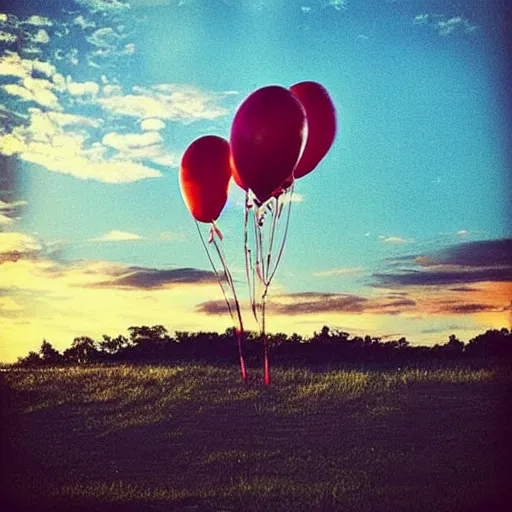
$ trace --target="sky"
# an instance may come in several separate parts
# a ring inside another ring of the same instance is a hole
[[[445,343],[452,332],[465,341],[490,328],[512,327],[512,292],[510,182],[511,129],[508,32],[511,24],[503,2],[371,0],[32,0],[16,2],[0,14],[0,361],[11,362],[39,348],[44,337],[61,351],[77,336],[125,335],[129,326],[162,324],[170,331],[223,331],[233,323],[219,303],[223,298],[179,188],[178,169],[182,154],[194,139],[211,133],[229,139],[232,120],[239,105],[254,89],[275,84],[287,87],[308,79],[324,84],[336,108],[338,128],[333,147],[313,172],[296,181],[287,246],[269,293],[268,331],[311,335],[324,325],[355,334],[394,339],[404,336],[413,344]],[[224,236],[224,248],[242,303],[247,299],[243,255],[243,192],[232,182],[227,203],[217,223]],[[247,328],[254,328],[248,309],[243,309]]]

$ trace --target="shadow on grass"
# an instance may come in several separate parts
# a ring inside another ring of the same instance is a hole
[[[464,379],[457,373],[441,375],[335,372],[313,374],[299,370],[276,371],[276,384],[268,389],[254,382],[244,388],[237,383],[235,371],[187,368],[180,374],[147,368],[114,371],[110,373],[76,373],[63,379],[55,374],[35,377],[35,381],[13,380],[2,386],[2,472],[13,510],[372,510],[499,510],[507,489],[507,451],[510,429],[505,407],[506,389],[491,375],[473,373]]]

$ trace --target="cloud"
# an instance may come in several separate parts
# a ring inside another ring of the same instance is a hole
[[[111,12],[115,13],[123,10],[129,8],[129,3],[118,0],[74,0],[79,4],[87,8],[94,13],[103,11],[104,12]]]
[[[508,239],[503,239],[476,241],[466,242],[451,246],[432,255],[431,259],[439,264],[446,265],[454,265],[476,267],[484,267],[489,266],[496,267],[512,265],[510,257],[512,253],[512,239]]]
[[[339,11],[340,10],[344,10],[347,8],[348,0],[329,0],[328,3],[330,6]]]
[[[16,84],[6,84],[2,86],[2,89],[9,95],[18,97],[21,101],[33,102],[41,106],[57,110],[61,110],[62,108],[56,95],[52,92],[53,84],[47,80],[39,79],[34,79],[30,77],[24,79],[22,85]]]
[[[82,14],[76,16],[72,21],[73,24],[78,26],[83,30],[85,30],[89,28],[94,28],[96,27],[96,23],[92,20],[88,19]]]
[[[157,6],[168,5],[170,4],[172,0],[128,0],[130,7],[152,7]],[[177,4],[182,6],[185,2],[182,0]]]
[[[117,33],[110,27],[104,27],[94,31],[90,36],[86,37],[87,41],[95,46],[102,48],[110,48],[118,43],[121,36]]]
[[[490,304],[470,303],[461,303],[446,307],[445,311],[446,313],[461,314],[463,315],[470,314],[486,312],[502,312],[510,310],[506,307],[498,307],[495,305]]]
[[[1,213],[0,214],[0,227],[9,225],[13,223],[13,219]]]
[[[16,211],[20,208],[27,205],[27,201],[23,201],[19,200],[17,201],[9,202],[1,201],[0,199],[0,212],[5,212],[9,213],[15,211]]]
[[[99,85],[94,82],[90,81],[84,82],[74,82],[68,77],[66,88],[67,92],[73,96],[96,96],[99,92],[100,88]]]
[[[0,232],[0,264],[10,261],[17,261],[21,258],[34,257],[44,249],[40,241],[29,235],[18,232]]]
[[[217,279],[212,272],[191,268],[186,268],[167,270],[143,268],[133,267],[125,274],[112,279],[94,284],[95,287],[108,288],[137,289],[161,289],[181,285],[187,285],[211,283],[217,283]]]
[[[53,22],[51,20],[46,17],[38,15],[32,15],[23,23],[40,27],[45,26],[49,27],[53,26]]]
[[[486,282],[490,281],[497,282],[505,282],[512,281],[512,268],[501,269],[495,268],[478,270],[463,269],[459,270],[437,269],[430,269],[426,271],[407,271],[393,274],[377,273],[373,274],[381,286],[389,287],[416,286],[447,286],[456,284]]]
[[[15,49],[6,49],[0,52],[0,103],[10,106],[0,108],[0,155],[17,157],[25,161],[42,166],[51,171],[69,175],[82,179],[91,179],[108,183],[125,183],[162,176],[160,170],[152,166],[177,166],[177,156],[165,149],[161,139],[159,144],[143,148],[125,147],[117,150],[111,145],[101,144],[104,133],[122,132],[123,126],[134,125],[131,119],[122,120],[105,114],[104,108],[95,101],[103,92],[99,83],[111,93],[120,90],[106,75],[107,68],[103,69],[98,81],[91,79],[81,82],[74,81],[66,68],[66,78],[51,62],[58,64],[61,60],[73,65],[78,64],[89,49],[102,50],[108,45],[115,46],[112,63],[118,68],[122,63],[118,57],[124,52],[132,52],[131,43],[124,40],[128,30],[122,26],[122,17],[116,20],[117,33],[107,26],[96,27],[96,20],[103,25],[113,22],[112,17],[102,15],[93,22],[89,22],[86,15],[77,16],[75,11],[67,22],[64,18],[56,21],[51,33],[61,38],[69,34],[70,41],[60,40],[58,49],[53,44],[36,58],[32,55],[27,59],[27,38]],[[15,32],[21,27],[33,39],[42,43],[46,42],[45,29],[54,23],[41,16],[33,16],[24,21],[9,15],[0,20],[1,27],[13,28]],[[117,2],[93,2],[82,4],[93,11],[114,12],[109,9]],[[79,49],[72,47],[81,36],[85,43]],[[77,115],[79,109],[88,115]],[[102,131],[97,129],[102,125],[106,125]],[[75,28],[73,36],[70,26]]]
[[[387,237],[383,236],[379,236],[379,238],[383,243],[392,244],[408,244],[413,243],[416,241],[413,239],[409,239],[398,236],[391,236]]]
[[[202,314],[210,315],[215,316],[228,314],[229,312],[226,301],[222,300],[212,300],[198,304],[195,308],[195,311]],[[234,302],[230,301],[230,306],[234,312],[235,305]]]
[[[50,38],[46,30],[42,29],[39,29],[36,33],[30,37],[30,40],[35,43],[46,44],[50,43]]]
[[[158,131],[164,129],[166,125],[161,119],[155,118],[151,118],[147,119],[143,119],[140,124],[142,130],[145,131]]]
[[[69,116],[43,112],[38,109],[31,109],[29,126],[19,125],[10,133],[0,136],[0,153],[7,155],[17,155],[25,161],[40,165],[52,171],[70,175],[82,179],[92,179],[108,183],[127,183],[149,178],[161,177],[161,173],[157,170],[132,160],[127,152],[108,155],[108,148],[98,142],[91,141],[92,137],[85,128],[98,126],[101,121],[79,116]],[[164,153],[160,151],[156,153],[155,158],[162,157]],[[77,130],[69,130],[74,125]]]
[[[0,226],[8,226],[12,225],[14,221],[18,218],[20,213],[24,206],[28,204],[26,201],[17,201],[7,202],[0,200]]]
[[[286,194],[286,193],[281,196],[280,197],[280,203],[282,204],[286,204],[290,202],[297,203],[305,202],[304,201],[304,196],[305,195],[294,192],[291,194]]]
[[[159,118],[173,121],[190,122],[198,120],[212,120],[226,115],[230,112],[227,108],[220,106],[219,102],[235,93],[231,91],[219,93],[203,91],[196,87],[182,84],[160,84],[155,86],[145,87],[133,87],[131,94],[121,95],[109,95],[98,99],[97,103],[105,110],[115,114],[143,119],[148,118]]]
[[[142,240],[141,236],[136,234],[122,231],[118,230],[113,230],[97,238],[88,239],[91,242],[114,242],[125,241]]]
[[[456,16],[448,18],[442,15],[425,13],[416,15],[413,19],[413,25],[428,26],[434,30],[436,30],[439,35],[446,36],[454,32],[463,33],[473,33],[477,28],[477,26],[473,24],[466,18],[462,16]]]
[[[117,158],[122,157],[123,159],[137,161],[149,161],[155,164],[170,167],[178,167],[180,160],[179,155],[167,151],[163,145],[163,139],[159,132],[153,131],[149,131],[141,133],[119,133],[115,132],[107,133],[103,138],[102,143],[107,146],[114,148],[118,151]]]
[[[509,260],[512,248],[512,239],[501,239],[470,242],[463,243],[449,247],[432,254],[407,256],[395,259],[391,264],[398,267],[398,271],[372,274],[379,286],[390,287],[463,285],[482,282],[505,282],[512,281],[512,265]]]
[[[81,261],[67,262],[52,259],[40,253],[33,257],[20,257],[16,261],[6,258],[0,268],[0,322],[1,326],[0,361],[15,361],[17,357],[25,355],[30,350],[38,350],[43,336],[50,340],[57,349],[62,350],[68,347],[75,336],[86,335],[99,340],[103,333],[123,333],[130,325],[151,325],[164,323],[170,330],[217,330],[221,332],[231,325],[228,317],[207,317],[194,311],[195,304],[219,297],[219,288],[213,273],[197,269],[177,269],[171,270],[136,267],[105,261]],[[0,236],[0,247],[7,247]],[[20,243],[9,245],[19,248]]]
[[[126,133],[122,134],[115,132],[108,133],[104,136],[102,141],[105,145],[110,146],[120,151],[131,151],[152,146],[161,144],[163,139],[158,132],[152,131],[153,132],[137,133]]]
[[[369,298],[351,294],[304,293],[277,296],[269,302],[268,309],[275,314],[288,315],[321,314],[344,313],[361,314],[366,313],[384,315],[396,315],[404,312],[408,312],[416,307],[416,302],[410,298],[404,297],[399,298],[377,297]]]
[[[467,19],[460,16],[456,16],[458,17],[453,17],[445,21],[443,20],[437,22],[437,28],[440,35],[447,35],[451,33],[456,30],[459,30],[468,33],[473,32],[477,28],[476,25],[471,24]]]
[[[359,314],[395,315],[416,309],[416,302],[408,297],[393,298],[385,297],[367,298],[358,295],[314,292],[304,292],[278,295],[267,302],[267,310],[271,315],[286,316],[297,316],[325,314]],[[225,301],[219,300],[214,300],[199,304],[196,309],[199,312],[211,315],[221,315],[227,312],[227,307]]]
[[[148,87],[133,86],[125,95],[117,78],[122,67],[130,62],[122,59],[135,51],[122,11],[127,7],[123,2],[82,1],[91,14],[66,13],[68,17],[52,23],[40,17],[29,18],[30,34],[42,42],[45,38],[42,31],[52,26],[51,36],[60,38],[59,45],[53,44],[36,58],[32,55],[27,59],[26,43],[0,52],[0,102],[8,107],[0,107],[0,154],[14,157],[62,174],[109,183],[126,183],[162,176],[161,167],[179,167],[180,150],[171,150],[158,132],[164,129],[169,122],[188,123],[198,120],[212,120],[228,114],[231,110],[224,102],[237,93],[233,91],[215,92],[205,91],[188,84],[160,84]],[[101,57],[105,59],[98,74],[85,81],[75,81],[69,73],[69,68],[58,69],[66,64],[75,65],[89,58],[96,59]],[[23,22],[12,16],[5,16],[0,22],[2,29],[18,28]],[[135,133],[133,117],[140,123],[140,133]],[[88,113],[80,116],[78,112]]]
[[[360,313],[364,310],[364,306],[368,299],[359,296],[347,294],[338,294],[316,293],[300,293],[278,296],[268,303],[268,311],[280,315],[296,315],[333,312],[341,312]]]
[[[0,29],[0,42],[6,43],[10,44],[15,42],[18,40],[18,36],[9,32],[1,31]]]
[[[318,277],[325,277],[344,276],[349,275],[360,274],[363,269],[362,267],[343,267],[345,268],[332,269],[327,271],[315,272],[314,271],[313,276]]]

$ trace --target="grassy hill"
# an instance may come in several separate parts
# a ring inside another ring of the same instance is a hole
[[[259,371],[246,386],[241,385],[236,368],[188,365],[172,367],[128,366],[26,370],[2,372],[2,441],[3,510],[66,510],[295,511],[299,510],[388,511],[469,511],[506,509],[510,427],[506,408],[512,377],[503,370],[457,366],[421,368],[342,370],[275,369],[271,387],[261,385]]]

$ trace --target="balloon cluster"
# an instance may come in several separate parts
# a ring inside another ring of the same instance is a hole
[[[210,262],[216,275],[235,326],[242,378],[245,383],[247,374],[242,352],[243,322],[234,284],[221,244],[223,238],[216,222],[227,200],[230,178],[246,192],[244,215],[244,246],[246,273],[252,312],[259,325],[264,342],[264,384],[270,383],[267,341],[265,335],[265,305],[269,287],[282,255],[288,230],[294,182],[314,170],[332,145],[336,132],[336,114],[334,106],[325,88],[317,82],[306,81],[298,83],[289,88],[275,85],[263,87],[251,93],[238,108],[233,120],[229,142],[215,135],[203,136],[192,142],[183,155],[180,168],[180,186],[185,203],[194,218]],[[223,267],[223,278],[218,271],[208,250],[208,244],[213,246]],[[207,245],[202,236],[197,221],[211,224]],[[235,314],[226,292],[226,284],[233,295]],[[283,231],[279,238],[279,226]],[[279,223],[284,218],[284,226]],[[270,216],[270,223],[265,221]]]

